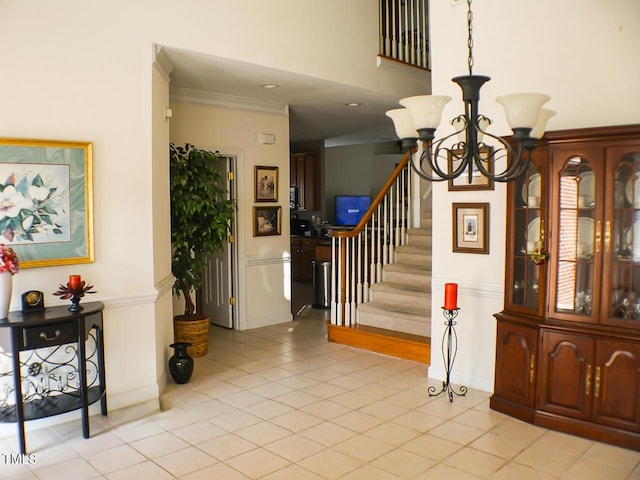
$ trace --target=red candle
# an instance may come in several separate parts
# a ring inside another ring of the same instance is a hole
[[[444,310],[457,310],[457,293],[458,285],[455,283],[445,283],[445,289]]]
[[[70,289],[76,291],[81,289],[81,276],[79,275],[70,275],[68,285]]]

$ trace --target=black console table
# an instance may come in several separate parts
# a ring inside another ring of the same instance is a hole
[[[79,409],[82,409],[82,432],[84,438],[89,438],[89,405],[100,400],[102,416],[107,416],[106,385],[104,362],[103,313],[104,306],[100,301],[81,304],[83,308],[80,312],[70,312],[67,306],[57,306],[34,312],[10,312],[9,317],[0,321],[0,346],[12,359],[13,389],[15,404],[9,404],[9,389],[4,398],[0,397],[0,422],[17,422],[20,453],[26,454],[24,421],[47,417]]]

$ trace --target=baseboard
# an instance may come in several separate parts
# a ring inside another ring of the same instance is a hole
[[[428,365],[430,361],[431,349],[430,338],[372,327],[360,326],[349,327],[337,326],[327,322],[327,333],[329,341],[395,357],[414,361]]]

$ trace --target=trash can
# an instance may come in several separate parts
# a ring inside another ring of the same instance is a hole
[[[330,301],[331,287],[330,282],[331,266],[331,262],[327,261],[312,261],[313,271],[313,290],[314,294],[313,299],[313,308],[330,308]]]

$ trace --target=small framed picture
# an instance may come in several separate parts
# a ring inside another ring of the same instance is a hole
[[[460,176],[448,181],[448,191],[455,191],[484,190],[494,190],[494,181],[481,174],[475,167],[472,172],[471,180],[469,179],[468,166]],[[460,165],[462,160],[458,157],[463,154],[462,150],[455,150],[449,153],[448,160],[448,171],[453,172]],[[492,174],[493,172],[493,162],[488,161],[491,156],[493,151],[491,147],[484,147],[479,151],[483,160],[483,167]]]
[[[489,253],[489,203],[453,203],[453,252],[487,254]]]
[[[255,166],[255,202],[275,202],[279,199],[277,197],[278,187],[278,167],[274,166]]]
[[[260,236],[281,235],[281,206],[253,206],[254,218],[254,236]]]

